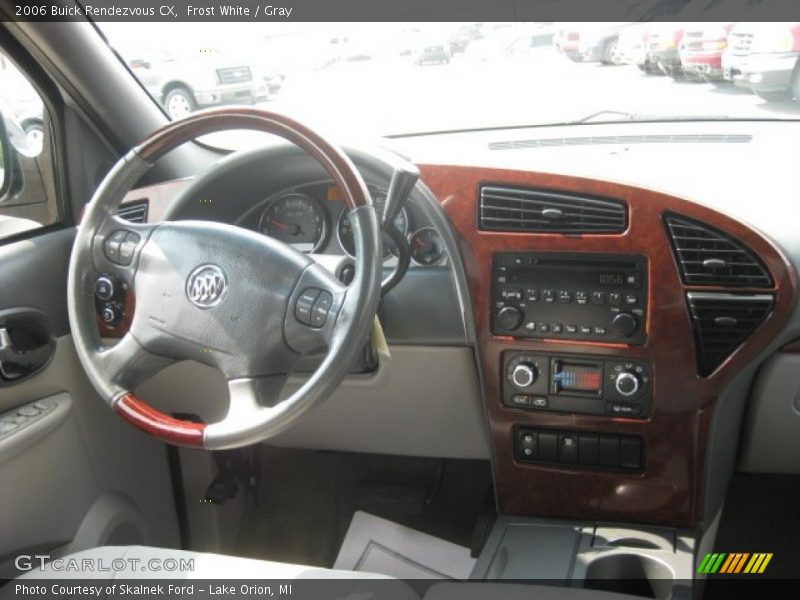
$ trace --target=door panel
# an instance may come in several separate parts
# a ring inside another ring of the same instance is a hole
[[[74,230],[67,229],[0,246],[0,315],[21,307],[43,314],[54,339],[52,360],[38,372],[17,382],[4,381],[0,389],[0,420],[22,418],[18,428],[0,435],[0,505],[4,508],[0,524],[0,578],[14,575],[13,558],[20,553],[58,553],[106,543],[145,543],[177,547],[179,536],[165,446],[123,423],[95,393],[85,376],[69,333],[65,296],[68,261]]]

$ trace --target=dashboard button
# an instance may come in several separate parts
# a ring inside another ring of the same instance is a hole
[[[608,297],[609,299],[609,303],[613,306],[617,306],[621,305],[622,301],[622,294],[618,292],[611,292]]]
[[[530,406],[539,409],[544,409],[548,407],[548,400],[546,396],[533,396],[530,400]]]
[[[555,301],[555,292],[552,290],[545,290],[541,293],[543,298],[546,303],[554,303]]]
[[[625,297],[625,304],[628,305],[636,305],[638,301],[638,297],[634,294],[627,294]]]
[[[511,405],[519,407],[527,407],[529,398],[525,395],[516,394],[511,396]]]
[[[564,330],[568,333],[573,334],[577,333],[577,326],[573,325],[566,325]]]
[[[537,436],[535,432],[521,432],[519,440],[520,458],[525,459],[533,459],[536,455],[536,448]]]
[[[526,292],[526,300],[532,302],[538,302],[540,297],[539,291],[536,289],[527,289]]]
[[[620,440],[620,454],[619,465],[624,468],[639,469],[642,467],[642,457],[641,440],[634,437],[622,437]]]
[[[599,452],[598,456],[600,465],[604,466],[615,467],[619,467],[619,452],[620,446],[618,437],[606,436],[601,436],[599,439]]]
[[[596,326],[594,329],[594,333],[597,335],[605,335],[607,331],[605,327],[600,326]]]
[[[598,450],[599,446],[598,435],[594,434],[580,434],[578,442],[579,447],[578,449],[579,463],[587,465],[597,465],[599,458]]]
[[[591,302],[596,305],[600,305],[604,304],[605,300],[605,293],[601,291],[593,291],[591,297]]]
[[[569,291],[563,290],[559,292],[559,294],[558,299],[560,303],[571,303],[572,301],[572,293]]]
[[[576,301],[579,305],[583,305],[587,304],[588,300],[588,296],[587,292],[583,291],[578,291],[580,292],[576,292],[575,297]]]
[[[560,462],[573,463],[578,463],[578,435],[574,433],[560,433],[559,437],[558,458]]]
[[[561,324],[560,323],[558,324],[553,324],[551,328],[553,333],[557,333],[558,334],[562,333],[563,328]]]
[[[549,331],[549,325],[546,323],[539,323],[538,328],[539,332],[544,333],[550,332]]]
[[[540,432],[538,441],[539,443],[539,458],[544,461],[549,461],[556,462],[558,455],[558,435],[554,432]]]
[[[591,334],[592,330],[591,327],[587,326],[581,326],[580,329],[581,334]]]
[[[521,290],[517,289],[503,289],[501,292],[501,297],[505,300],[522,300],[522,294]]]

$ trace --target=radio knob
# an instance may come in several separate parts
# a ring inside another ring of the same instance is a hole
[[[615,316],[612,322],[611,329],[612,333],[625,338],[632,336],[638,330],[638,324],[635,317],[628,313],[620,313]]]
[[[520,363],[513,368],[511,379],[514,385],[519,388],[526,388],[532,385],[537,379],[538,375],[536,367],[528,363]]]
[[[616,377],[615,386],[616,390],[620,395],[628,397],[637,393],[640,387],[640,382],[637,376],[633,373],[627,371],[623,371]]]
[[[517,328],[521,325],[523,318],[521,311],[517,308],[512,306],[505,306],[497,313],[497,323],[500,328],[507,331],[513,330]]]

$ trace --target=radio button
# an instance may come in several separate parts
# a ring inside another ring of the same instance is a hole
[[[538,302],[540,295],[539,296],[539,291],[536,289],[527,289],[526,292],[526,300],[529,301],[534,302]]]
[[[607,331],[605,327],[600,326],[596,326],[594,329],[594,333],[598,335],[605,335]]]
[[[518,308],[510,306],[505,306],[497,313],[497,324],[502,330],[511,331],[517,329],[522,322],[523,316],[521,312]]]
[[[580,329],[581,334],[591,334],[592,329],[588,326],[581,326]]]
[[[529,322],[525,323],[525,329],[528,331],[534,332],[536,330],[536,326],[535,322]]]
[[[522,300],[522,292],[517,289],[503,289],[501,292],[501,297],[505,300]]]
[[[583,305],[587,304],[588,300],[588,294],[584,291],[578,291],[580,292],[576,292],[575,296],[577,304]]]
[[[628,305],[636,305],[638,301],[638,297],[634,294],[627,294],[625,297],[625,304]]]
[[[538,329],[541,333],[545,333],[549,332],[549,325],[546,323],[539,323]]]
[[[571,291],[563,290],[559,292],[559,296],[558,299],[560,303],[571,303],[572,301],[572,295]]]
[[[622,301],[622,294],[618,292],[610,292],[609,295],[609,303],[613,306],[617,306],[621,305]]]
[[[577,327],[574,325],[566,325],[565,328],[566,333],[573,334],[577,333]]]
[[[562,333],[563,328],[561,324],[553,324],[551,330],[552,328],[552,332],[558,334]]]
[[[555,301],[555,292],[552,290],[543,290],[542,294],[543,298],[546,303],[554,303]]]
[[[638,327],[638,324],[635,317],[627,313],[619,313],[613,319],[611,327],[611,332],[616,335],[625,338],[629,337],[635,333]]]
[[[601,291],[593,291],[591,297],[591,302],[596,305],[600,305],[604,304],[605,300],[605,293]]]

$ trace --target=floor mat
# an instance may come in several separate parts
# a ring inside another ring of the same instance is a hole
[[[404,579],[467,579],[475,563],[475,559],[471,558],[469,549],[358,510],[354,515],[333,568],[376,573]]]

